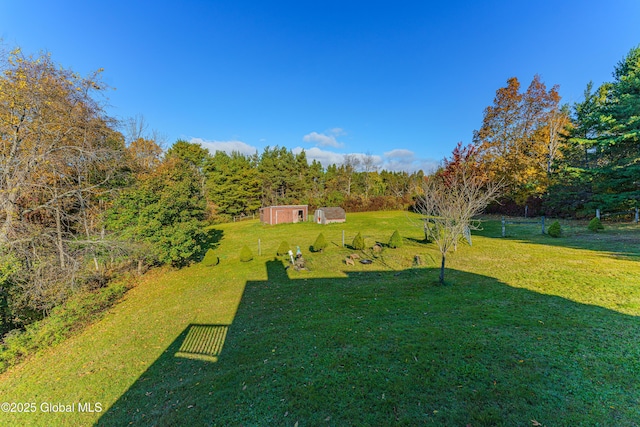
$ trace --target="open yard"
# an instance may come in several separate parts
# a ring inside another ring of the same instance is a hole
[[[16,404],[2,407],[0,425],[88,425],[271,425],[306,426],[384,425],[515,426],[640,425],[640,226],[608,224],[602,233],[587,232],[585,224],[562,222],[565,236],[557,240],[541,234],[537,225],[514,225],[502,239],[499,219],[487,220],[483,231],[473,235],[473,247],[464,242],[447,258],[446,286],[437,285],[439,255],[433,244],[424,244],[418,217],[402,212],[348,214],[347,223],[322,226],[312,223],[265,226],[256,221],[227,224],[211,229],[220,263],[212,268],[200,263],[184,269],[152,271],[101,319],[65,342],[35,356],[0,376],[1,401]],[[374,263],[345,265],[344,257],[357,251],[342,247],[343,230],[347,246],[360,231],[369,249],[376,241],[386,244],[396,228],[405,239],[402,248],[357,252]],[[308,271],[285,270],[289,262],[275,253],[284,239],[294,252],[299,245],[307,262]],[[330,243],[323,253],[309,253],[309,247],[321,231]],[[243,263],[238,260],[243,245],[253,250],[254,261]],[[422,264],[413,265],[416,254]]]

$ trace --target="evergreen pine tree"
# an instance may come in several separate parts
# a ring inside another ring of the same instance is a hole
[[[398,248],[402,246],[402,239],[398,231],[396,230],[395,230],[390,239],[388,246],[391,248]]]
[[[323,233],[320,233],[317,238],[312,247],[313,252],[320,252],[327,247],[328,243],[327,243]]]
[[[562,232],[560,223],[558,221],[554,221],[548,229],[547,234],[552,237],[557,238],[561,236]]]
[[[244,262],[248,262],[252,260],[253,260],[253,255],[251,251],[248,246],[247,247],[246,245],[242,247],[240,254],[240,261]]]
[[[352,244],[353,249],[358,250],[364,250],[365,246],[365,243],[363,237],[362,237],[360,232],[358,232],[353,241]]]
[[[604,227],[600,219],[596,217],[595,217],[588,223],[588,228],[590,231],[597,232],[604,229]]]
[[[277,255],[280,256],[288,254],[290,247],[287,241],[282,241],[279,246],[277,251]]]

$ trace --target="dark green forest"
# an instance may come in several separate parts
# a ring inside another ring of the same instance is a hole
[[[142,273],[151,266],[166,264],[178,267],[200,259],[208,247],[207,225],[252,217],[261,207],[277,204],[307,204],[311,207],[342,206],[347,212],[410,209],[423,188],[426,171],[401,172],[378,169],[370,156],[345,155],[343,163],[324,166],[284,147],[274,146],[252,155],[220,152],[211,153],[200,145],[180,140],[167,147],[135,119],[119,121],[108,115],[106,104],[107,87],[101,79],[101,70],[84,77],[55,63],[50,55],[29,56],[18,50],[0,52],[0,330],[2,334],[41,319],[80,290],[98,289],[125,272]],[[635,208],[640,198],[640,47],[635,47],[614,67],[612,80],[597,88],[587,83],[583,100],[575,105],[562,104],[558,86],[547,87],[537,75],[524,91],[515,77],[497,90],[493,103],[486,108],[472,143],[478,153],[478,167],[493,180],[505,184],[502,200],[490,208],[496,212],[521,209],[530,205],[533,213],[579,218],[592,217],[596,208],[611,212]]]

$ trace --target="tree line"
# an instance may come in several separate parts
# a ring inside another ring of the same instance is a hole
[[[238,153],[229,154],[219,151],[209,158],[203,153],[202,169],[205,175],[205,190],[208,198],[213,205],[213,213],[216,219],[224,221],[256,212],[260,207],[285,204],[308,204],[312,208],[322,206],[341,206],[350,211],[358,211],[406,208],[411,202],[411,198],[420,187],[423,175],[422,171],[411,173],[380,170],[374,167],[370,157],[345,156],[344,162],[338,165],[333,164],[325,168],[316,160],[309,162],[304,151],[296,154],[283,147],[266,147],[262,153],[249,156]]]

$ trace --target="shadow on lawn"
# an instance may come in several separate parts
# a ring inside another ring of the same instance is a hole
[[[640,261],[640,226],[630,223],[605,224],[605,230],[597,233],[588,230],[586,222],[582,224],[560,220],[565,234],[558,238],[551,237],[547,234],[541,234],[540,218],[508,218],[506,228],[506,239],[513,239],[529,243],[589,250],[605,253],[616,258]],[[484,220],[483,229],[472,234],[481,236],[502,239],[502,228],[500,220]],[[545,222],[545,231],[556,220],[547,218]],[[522,224],[521,222],[529,222],[529,224]]]
[[[222,239],[224,235],[224,231],[218,229],[212,228],[206,230],[201,243],[201,248],[199,252],[194,257],[198,262],[202,261],[206,253],[210,249],[215,249],[219,246]]]
[[[247,282],[233,325],[188,325],[182,333],[98,421],[97,425],[297,425],[413,425],[432,423],[439,425],[531,425],[533,419],[545,425],[635,425],[640,416],[640,321],[636,317],[504,285],[492,278],[453,270],[446,272],[453,286],[424,285],[439,274],[435,269],[411,269],[398,272],[377,271],[348,273],[348,278],[290,279],[280,261],[267,261],[268,280]]]

